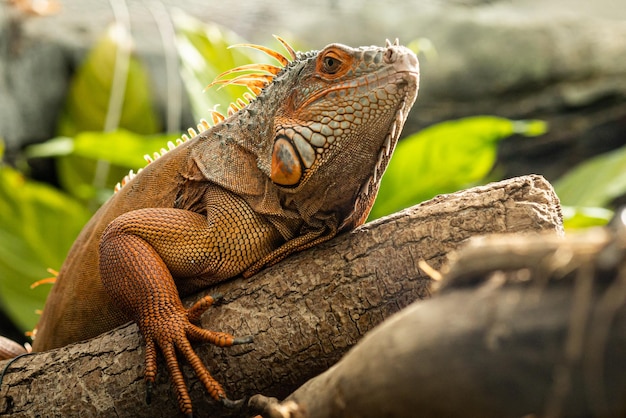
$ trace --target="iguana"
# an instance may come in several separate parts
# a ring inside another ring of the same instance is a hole
[[[91,338],[131,320],[137,323],[146,343],[145,379],[150,389],[157,372],[157,348],[162,351],[182,413],[191,416],[192,407],[176,353],[188,361],[212,398],[228,406],[232,403],[192,349],[190,341],[209,342],[219,346],[247,343],[250,339],[202,329],[193,324],[215,299],[209,295],[185,310],[180,297],[241,274],[246,278],[290,255],[330,239],[363,223],[376,197],[380,181],[418,91],[419,67],[415,54],[407,48],[388,41],[385,47],[354,48],[334,43],[319,51],[296,52],[280,38],[291,58],[261,46],[247,44],[276,58],[281,65],[255,64],[235,68],[217,77],[215,84],[244,84],[255,94],[246,96],[250,102],[231,106],[228,117],[217,116],[213,127],[204,121],[192,138],[184,136],[179,145],[160,155],[136,175],[130,176],[84,227],[70,251],[47,300],[34,341],[34,351],[47,350]]]

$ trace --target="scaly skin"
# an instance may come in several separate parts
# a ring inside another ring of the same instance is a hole
[[[51,349],[96,336],[130,320],[136,321],[147,343],[145,378],[150,386],[157,373],[157,346],[163,353],[182,413],[192,415],[192,406],[176,356],[176,351],[189,362],[213,398],[229,404],[223,388],[213,379],[190,345],[190,341],[206,341],[223,347],[249,341],[226,334],[204,330],[191,323],[214,301],[205,297],[187,312],[179,297],[239,275],[248,276],[294,253],[325,241],[364,222],[377,193],[380,180],[418,90],[418,61],[408,48],[389,44],[385,47],[364,47],[355,49],[335,43],[318,52],[298,53],[292,62],[274,76],[256,99],[232,116],[158,158],[120,189],[94,216],[80,234],[70,252],[46,303],[33,347],[36,352]]]

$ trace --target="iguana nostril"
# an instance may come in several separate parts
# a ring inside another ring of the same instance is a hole
[[[397,58],[397,54],[394,47],[390,47],[385,51],[384,58],[385,63],[391,64],[395,62]]]

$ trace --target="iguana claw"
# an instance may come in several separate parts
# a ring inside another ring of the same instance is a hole
[[[234,401],[227,398],[223,398],[222,397],[221,402],[223,406],[229,409],[233,409],[238,408],[242,406],[246,400],[246,398],[239,399]]]
[[[215,304],[216,301],[217,302],[221,301],[224,297],[225,296],[221,293],[215,293],[209,296],[213,297],[212,298]]]
[[[151,381],[147,381],[146,384],[146,404],[151,404],[152,395],[153,387],[153,382]]]
[[[254,340],[252,335],[247,335],[249,336],[241,337],[237,337],[233,339],[232,345],[238,345],[252,343],[253,341]]]

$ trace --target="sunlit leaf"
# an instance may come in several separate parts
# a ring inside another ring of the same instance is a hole
[[[142,168],[146,163],[144,157],[145,153],[151,155],[155,152],[163,148],[167,149],[167,145],[168,141],[175,141],[180,136],[175,134],[139,135],[123,130],[107,133],[99,132],[85,132],[76,136],[74,143],[74,154],[89,158],[108,161],[112,164],[133,169]]]
[[[168,142],[175,142],[179,135],[172,134],[142,135],[124,130],[109,132],[84,132],[77,134],[75,138],[59,137],[37,145],[30,146],[27,150],[28,157],[59,157],[58,168],[61,182],[64,188],[82,200],[88,200],[93,198],[100,192],[92,183],[95,164],[96,160],[105,161],[112,166],[105,172],[106,177],[101,182],[102,188],[111,191],[113,187],[131,169],[136,170],[146,165],[145,154],[153,156],[154,152],[168,148]],[[108,194],[101,196],[106,199]]]
[[[424,54],[426,60],[432,62],[438,60],[438,53],[432,41],[428,38],[418,38],[409,42],[406,46],[410,49],[416,54]]]
[[[225,114],[228,106],[233,100],[243,95],[247,88],[240,86],[227,86],[223,88],[217,88],[205,89],[219,74],[234,67],[255,62],[249,55],[252,55],[259,60],[260,54],[239,48],[229,48],[229,46],[245,42],[242,38],[216,24],[210,23],[204,23],[186,14],[177,13],[173,15],[177,31],[177,46],[182,63],[181,74],[186,88],[190,98],[195,119],[199,119],[207,116],[207,111],[220,104],[217,110]]]
[[[79,132],[123,128],[138,133],[149,134],[159,132],[161,128],[154,110],[148,74],[139,60],[132,54],[129,35],[118,25],[112,25],[90,51],[72,79],[67,99],[60,118],[58,131],[61,136],[73,136]],[[121,111],[119,118],[114,118],[115,126],[106,126],[107,113]],[[122,97],[122,103],[112,103],[110,99],[114,93]],[[110,104],[116,105],[121,104],[122,109],[110,108]],[[115,87],[124,87],[124,92],[114,91]],[[119,77],[116,81],[123,80],[115,85],[116,70]],[[123,62],[129,63],[126,67]]]
[[[562,209],[564,229],[579,229],[598,226],[604,226],[613,218],[613,211],[604,208],[596,207],[581,207],[563,206]]]
[[[232,85],[205,89],[220,73],[245,64],[258,63],[266,63],[277,64],[270,58],[261,52],[248,48],[232,48],[231,46],[248,42],[233,32],[214,23],[206,23],[182,12],[175,12],[173,18],[177,33],[177,47],[182,64],[181,73],[185,86],[190,98],[195,119],[207,118],[207,112],[219,104],[217,110],[225,114],[230,103],[243,96],[243,93],[249,90],[245,87]],[[278,42],[273,40],[274,49],[282,53],[284,51]]]
[[[563,205],[586,207],[607,207],[616,198],[626,193],[626,146],[616,150],[599,155],[583,162],[568,172],[554,183],[555,190]]]
[[[545,132],[546,125],[539,121],[513,121],[502,118],[486,116],[478,116],[434,125],[404,139],[398,144],[397,149],[382,179],[379,195],[369,218],[374,219],[431,198],[438,194],[453,192],[480,182],[493,168],[496,156],[497,145],[501,140],[514,134],[537,135]]]
[[[72,137],[82,132],[91,131],[111,131],[117,129],[123,129],[142,134],[153,134],[160,131],[161,127],[154,109],[148,74],[141,62],[132,54],[132,40],[126,30],[120,24],[113,24],[90,51],[72,79],[67,98],[59,119],[58,130],[60,136]],[[105,188],[109,187],[111,178],[119,177],[119,170],[101,161],[86,160],[68,150],[59,148],[68,145],[67,141],[60,140],[45,145],[52,147],[57,147],[56,152],[64,152],[68,155],[60,157],[57,164],[60,180],[64,188],[74,196],[87,201],[94,207],[102,201],[93,201]],[[102,144],[103,149],[115,150],[110,144]]]
[[[84,207],[66,195],[47,185],[30,181],[9,167],[0,166],[0,296],[11,317],[25,330],[33,328],[38,319],[35,310],[42,309],[49,287],[41,286],[32,291],[29,287],[31,283],[49,276],[47,268],[59,269],[72,243],[82,227],[89,218],[90,214]]]

